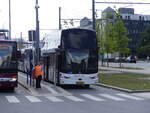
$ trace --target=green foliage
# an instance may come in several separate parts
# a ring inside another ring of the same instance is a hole
[[[138,49],[138,55],[139,55],[143,57],[150,56],[150,45],[146,45],[141,47]]]
[[[109,12],[106,16],[106,18],[101,20],[97,20],[96,23],[96,31],[97,35],[98,45],[100,48],[100,53],[112,53],[116,52],[120,54],[124,54],[129,52],[128,44],[129,40],[129,39],[126,35],[127,30],[126,29],[124,25],[122,20],[120,18],[120,14],[118,13],[117,12],[115,16],[110,13]]]
[[[118,19],[120,20],[118,20],[115,22],[114,23],[114,29],[116,42],[117,46],[116,44],[116,51],[120,53],[120,54],[124,54],[129,52],[128,43],[129,39],[126,35],[126,31],[127,31],[122,21],[123,20]]]
[[[104,27],[104,34],[103,35],[104,39],[103,44],[104,42],[104,51],[108,53],[112,53],[115,52],[116,45],[115,34],[114,36],[115,33],[113,28],[113,24],[108,22],[107,21]]]
[[[98,20],[96,20],[96,32],[98,45],[99,49],[99,54],[100,52],[102,47],[101,44],[101,34],[100,21]]]

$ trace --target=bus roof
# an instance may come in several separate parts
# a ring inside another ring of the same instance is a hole
[[[0,42],[16,42],[18,41],[12,40],[0,40]]]
[[[4,29],[0,29],[0,32],[9,32],[9,30]]]
[[[95,31],[91,29],[83,28],[77,27],[79,28],[72,28],[64,29],[61,31],[70,30],[84,30],[91,31],[95,32]]]

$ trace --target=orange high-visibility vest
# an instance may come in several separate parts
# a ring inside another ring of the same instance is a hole
[[[34,77],[42,76],[43,74],[43,73],[42,69],[40,65],[37,65],[34,67],[33,76]]]

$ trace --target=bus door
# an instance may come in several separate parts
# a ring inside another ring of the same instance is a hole
[[[49,63],[48,76],[49,81],[50,81],[54,83],[58,83],[58,79],[57,81],[58,75],[58,55],[55,53],[51,53],[50,56],[49,61],[48,65]]]
[[[49,56],[45,56],[43,59],[44,71],[44,80],[47,81],[48,81],[48,69],[49,65],[48,64],[49,60]]]

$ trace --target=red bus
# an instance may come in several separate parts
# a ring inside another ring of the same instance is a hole
[[[18,83],[18,58],[17,43],[16,41],[8,40],[0,40],[0,88],[8,88],[15,89],[13,88],[17,87]]]

